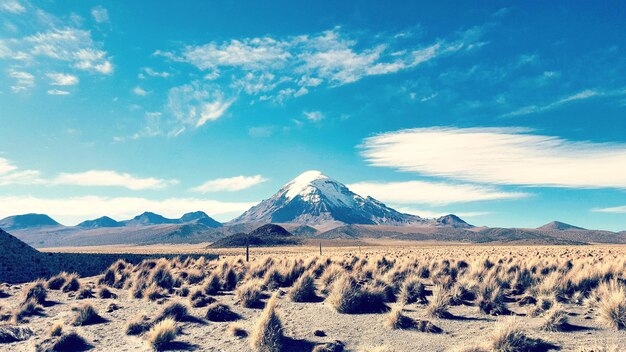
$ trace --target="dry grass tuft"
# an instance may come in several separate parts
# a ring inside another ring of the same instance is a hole
[[[500,352],[519,351],[537,351],[542,345],[541,341],[529,338],[514,317],[506,320],[499,322],[488,341],[489,350]]]
[[[31,300],[39,304],[44,304],[46,300],[47,296],[46,282],[43,280],[37,280],[30,285],[27,289],[25,293],[24,292],[23,302],[29,301]]]
[[[301,275],[295,283],[289,293],[291,300],[295,302],[312,302],[318,299],[317,298],[316,291],[314,281],[314,275],[308,272]]]
[[[556,305],[553,307],[544,314],[544,321],[541,327],[543,330],[551,332],[565,331],[568,328],[569,324],[567,313],[558,305]]]
[[[611,285],[614,286],[610,288],[601,296],[603,296],[598,305],[598,320],[606,326],[616,329],[621,330],[626,328],[626,289],[620,285]]]
[[[274,294],[267,304],[261,316],[258,321],[250,340],[252,348],[260,352],[277,352],[282,351],[283,345],[283,329],[281,321],[276,312],[277,298],[277,294]]]
[[[125,327],[125,331],[126,335],[141,335],[150,328],[149,318],[144,315],[139,315],[132,319],[133,320],[128,321]]]
[[[20,304],[13,312],[10,320],[14,323],[20,323],[25,321],[25,318],[36,315],[41,315],[43,311],[43,307],[33,300],[29,300]]]
[[[261,297],[262,299],[263,282],[259,279],[253,279],[241,285],[236,289],[235,294],[239,302],[243,306],[247,308],[257,308],[262,306]]]
[[[61,289],[62,289],[63,292],[75,292],[80,290],[81,286],[81,285],[78,279],[79,278],[78,274],[74,273],[67,275],[64,283]]]
[[[399,303],[406,304],[418,303],[423,304],[427,303],[425,285],[416,277],[408,277],[400,288],[400,293],[398,299]]]
[[[65,284],[68,273],[64,272],[62,272],[57,275],[50,278],[47,282],[47,288],[51,290],[60,290],[63,286]]]
[[[91,346],[86,340],[77,333],[72,331],[46,341],[40,346],[38,347],[37,351],[45,352],[60,351],[83,351],[89,349]]]
[[[375,287],[364,285],[359,283],[351,276],[345,274],[335,280],[327,300],[339,313],[355,314],[366,313],[381,312],[387,309],[384,303],[384,293]]]
[[[49,335],[50,337],[61,336],[63,332],[64,322],[62,321],[57,321],[55,322],[54,322],[49,331]]]
[[[155,319],[155,322],[159,322],[166,319],[170,318],[176,321],[182,321],[189,317],[189,311],[186,305],[179,302],[172,302],[164,307],[160,313],[159,313]]]
[[[224,322],[233,321],[239,319],[239,315],[232,311],[229,306],[221,303],[216,302],[208,306],[207,312],[205,316],[209,321],[220,322]]]
[[[450,301],[451,297],[448,291],[446,291],[443,287],[439,287],[433,294],[431,299],[426,308],[426,314],[431,317],[440,318],[447,318],[451,315],[448,311],[450,305]]]
[[[72,325],[77,326],[81,326],[95,324],[102,322],[103,318],[99,316],[95,308],[90,304],[87,303],[82,305],[75,308],[76,314],[72,322]]]
[[[170,318],[167,318],[155,324],[148,332],[146,336],[147,340],[152,347],[157,351],[161,350],[174,340],[178,334],[178,330],[176,325],[176,321]]]
[[[230,323],[227,329],[230,334],[236,337],[240,338],[244,338],[248,336],[248,334],[246,330],[239,324],[235,323]]]

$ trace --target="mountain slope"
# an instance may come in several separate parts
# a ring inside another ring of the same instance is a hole
[[[553,221],[549,223],[537,228],[539,230],[547,230],[545,231],[553,230],[557,231],[574,230],[586,230],[583,228],[579,227],[565,223],[557,221]]]
[[[232,223],[240,223],[251,222],[260,223],[265,222],[292,223],[312,225],[317,225],[332,222],[348,224],[384,224],[395,225],[431,222],[436,225],[436,221],[423,219],[417,216],[401,213],[370,197],[362,197],[352,192],[344,185],[332,179],[318,171],[307,171],[288,183],[269,199],[263,201],[232,221]]]
[[[30,214],[26,214],[10,216],[0,220],[0,228],[7,230],[14,230],[31,228],[35,228],[57,226],[62,226],[60,224],[47,215],[43,214],[36,214],[32,213]]]
[[[217,228],[223,226],[222,223],[219,222],[210,217],[205,213],[201,211],[195,211],[197,212],[192,212],[184,214],[179,220],[180,223],[195,223],[204,225],[213,228]]]
[[[150,212],[145,212],[136,216],[132,219],[124,221],[122,222],[127,226],[145,226],[167,224],[173,224],[179,221],[176,219],[172,219],[166,218],[161,215]]]

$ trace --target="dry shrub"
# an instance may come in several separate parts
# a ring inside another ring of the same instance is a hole
[[[33,333],[31,329],[27,327],[13,326],[9,325],[0,326],[0,343],[9,343],[27,340],[31,337]]]
[[[608,327],[621,330],[626,328],[626,289],[620,285],[612,285],[612,287],[608,287],[606,292],[602,293],[602,298],[598,304],[598,320],[603,324]]]
[[[51,290],[60,290],[63,286],[65,284],[68,273],[64,272],[62,272],[57,275],[50,278],[47,282],[47,288]]]
[[[213,295],[218,294],[221,288],[221,284],[220,281],[219,276],[213,273],[208,277],[208,278],[204,287],[205,291],[205,293],[209,295]]]
[[[72,325],[77,326],[81,326],[95,324],[103,321],[103,317],[99,316],[95,308],[90,304],[86,303],[74,309],[77,312],[72,322]]]
[[[160,261],[158,265],[154,269],[151,274],[148,281],[152,284],[165,289],[170,289],[174,287],[175,281],[172,275],[167,261]]]
[[[157,285],[153,283],[152,285],[151,285],[142,292],[143,298],[144,298],[150,301],[155,301],[164,297],[165,295],[163,292],[162,288],[161,288]]]
[[[77,333],[72,331],[54,338],[44,341],[41,346],[37,347],[37,351],[43,352],[62,351],[83,351],[88,349],[92,346],[82,337]]]
[[[115,285],[116,281],[116,272],[112,268],[108,268],[110,269],[107,269],[103,275],[103,276],[98,282],[99,285],[111,286],[111,287]]]
[[[277,298],[277,294],[274,294],[267,304],[262,314],[257,323],[254,331],[251,337],[251,347],[257,351],[262,352],[278,352],[282,351],[284,341],[282,324],[280,319],[276,312]]]
[[[76,299],[83,299],[92,298],[94,297],[93,293],[90,288],[85,287],[87,288],[82,288],[78,293],[76,297]]]
[[[235,289],[238,281],[238,277],[236,272],[235,271],[232,267],[228,267],[224,273],[224,275],[222,281],[222,290],[227,291],[231,291]]]
[[[481,312],[485,314],[494,315],[502,315],[507,314],[510,312],[505,301],[505,297],[503,292],[501,288],[498,287],[492,290],[480,293],[479,298],[478,305]]]
[[[309,302],[316,301],[317,297],[315,289],[314,278],[313,274],[308,272],[301,275],[295,283],[289,293],[290,298],[295,302]]]
[[[44,304],[46,300],[47,296],[46,283],[45,281],[40,279],[34,282],[29,286],[24,294],[23,301],[24,302],[31,300],[39,304]]]
[[[49,331],[49,336],[52,337],[58,336],[62,335],[64,324],[64,322],[62,321],[58,321],[54,322]]]
[[[79,278],[78,274],[74,273],[67,275],[65,282],[61,288],[63,292],[75,292],[80,290],[81,286],[81,285],[78,279]]]
[[[558,305],[555,305],[549,310],[544,314],[544,321],[541,327],[544,331],[555,332],[562,331],[566,330],[569,325],[567,313]]]
[[[232,311],[229,306],[221,303],[216,302],[208,306],[207,312],[205,316],[209,321],[220,322],[224,322],[231,321],[239,319],[239,315]]]
[[[117,298],[117,295],[112,292],[109,288],[105,286],[102,286],[98,288],[97,293],[97,297],[101,299],[106,299]]]
[[[215,299],[211,297],[205,296],[204,291],[201,289],[196,289],[191,293],[189,297],[191,306],[195,308],[204,307],[216,301]]]
[[[426,289],[424,284],[417,277],[413,276],[406,279],[400,289],[400,293],[398,299],[399,303],[406,304],[418,303],[422,304],[427,303],[426,296]]]
[[[138,335],[142,334],[150,328],[149,319],[144,315],[140,315],[128,321],[125,327],[125,333],[128,335]]]
[[[536,317],[541,315],[545,312],[552,308],[555,304],[554,297],[542,296],[537,299],[535,306],[530,306],[528,313],[531,317]]]
[[[10,320],[14,323],[20,323],[25,321],[25,318],[36,315],[41,315],[43,311],[43,307],[33,300],[29,300],[20,304],[13,312]]]
[[[260,307],[262,304],[261,300],[262,296],[263,284],[262,280],[258,279],[253,279],[241,285],[236,289],[235,294],[238,300],[243,306],[247,308],[251,308]]]
[[[383,292],[375,287],[370,286],[359,283],[352,277],[345,274],[335,280],[327,300],[339,313],[355,314],[366,313],[381,312],[387,309],[384,303],[384,296]]]
[[[502,321],[497,324],[495,329],[488,341],[489,350],[500,352],[528,351],[528,352],[537,350],[544,344],[540,341],[535,339],[529,338],[514,317],[506,320]]]
[[[189,315],[187,306],[179,302],[172,302],[164,307],[160,313],[159,313],[155,319],[156,322],[159,322],[168,318],[170,318],[176,321],[182,321],[186,319]]]
[[[178,330],[176,325],[176,321],[170,318],[167,318],[160,321],[153,326],[147,333],[146,338],[150,345],[157,351],[161,350],[174,340],[178,334]]]
[[[446,318],[450,316],[450,314],[448,311],[450,305],[450,301],[451,297],[448,291],[446,291],[443,287],[439,287],[433,294],[431,299],[426,308],[426,314],[431,317],[440,318]]]

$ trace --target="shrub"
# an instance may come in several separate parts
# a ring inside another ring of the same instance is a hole
[[[426,312],[429,316],[439,318],[446,318],[450,316],[450,314],[448,311],[450,304],[450,300],[451,296],[443,287],[439,287],[434,293],[432,298],[426,308]]]
[[[127,323],[125,327],[125,331],[127,335],[138,335],[142,334],[150,328],[150,324],[148,323],[148,319],[146,316],[140,315],[129,321]]]
[[[50,337],[53,337],[62,335],[63,329],[64,324],[63,321],[58,321],[54,322],[50,329],[49,334]]]
[[[249,308],[253,308],[261,306],[262,291],[263,285],[262,281],[259,279],[253,279],[240,286],[236,289],[235,294],[238,300],[244,307]]]
[[[176,321],[181,321],[188,317],[188,308],[184,304],[177,302],[173,302],[163,308],[163,309],[154,321],[158,322],[170,318]]]
[[[164,297],[164,295],[161,288],[157,285],[153,283],[152,285],[147,288],[143,291],[143,298],[144,298],[150,301],[155,301],[159,299]]]
[[[409,317],[405,316],[402,312],[403,308],[401,306],[397,306],[392,309],[387,316],[385,323],[386,326],[392,329],[410,329],[414,327],[415,321]]]
[[[172,275],[168,266],[167,262],[161,262],[158,266],[154,268],[150,276],[149,281],[153,284],[161,288],[170,289],[174,287],[174,279]]]
[[[225,291],[230,291],[234,290],[237,284],[238,280],[237,274],[236,273],[232,267],[227,269],[226,273],[225,273],[222,285],[222,289]]]
[[[29,301],[22,302],[13,313],[11,318],[12,322],[16,323],[23,322],[26,318],[34,315],[38,315],[42,314],[43,309],[41,305],[37,304],[37,302],[33,300],[27,300]]]
[[[353,278],[346,274],[335,280],[327,300],[339,313],[355,314],[364,313],[381,312],[387,309],[384,303],[384,295],[382,291],[373,287],[360,284]]]
[[[59,274],[50,278],[47,282],[47,288],[51,290],[60,290],[66,282],[66,277],[69,275],[65,272],[63,272]]]
[[[106,299],[115,298],[117,297],[109,288],[105,286],[102,286],[98,288],[97,294],[98,298],[102,299]]]
[[[248,336],[248,334],[246,330],[240,325],[236,323],[230,323],[227,330],[228,330],[230,334],[236,337],[240,338],[244,338]]]
[[[229,306],[216,302],[208,306],[207,312],[205,316],[209,321],[220,322],[224,322],[231,321],[239,319],[239,315],[232,311]]]
[[[537,350],[540,344],[540,341],[529,338],[514,318],[512,318],[501,322],[497,325],[489,340],[489,346],[491,350],[499,352],[520,351],[533,351]]]
[[[197,289],[188,297],[190,298],[191,306],[196,308],[200,307],[204,307],[216,301],[214,298],[205,296],[205,295],[202,289]]]
[[[619,287],[615,287],[604,294],[598,305],[598,319],[602,324],[615,329],[621,330],[626,328],[626,290],[621,286]]]
[[[23,303],[24,302],[31,300],[39,304],[44,304],[47,297],[46,282],[42,280],[37,280],[28,287],[24,295]]]
[[[205,287],[205,293],[209,295],[213,295],[218,294],[221,288],[221,285],[219,277],[215,274],[211,274],[208,278]]]
[[[77,313],[72,322],[72,325],[77,326],[81,326],[95,324],[101,322],[103,319],[98,314],[95,308],[90,304],[84,304],[74,309]]]
[[[282,351],[283,343],[283,329],[281,321],[276,312],[277,296],[275,293],[272,298],[268,302],[262,314],[257,323],[250,340],[252,348],[261,352],[277,352]]]
[[[67,275],[64,285],[62,287],[62,291],[65,292],[75,292],[79,290],[81,286],[80,283],[78,279],[79,278],[78,274],[74,273]]]
[[[289,293],[290,298],[295,302],[311,302],[316,300],[317,298],[314,281],[314,277],[312,273],[303,273],[295,283]]]
[[[116,277],[115,270],[114,270],[110,268],[105,271],[105,272],[103,276],[98,282],[99,285],[114,286],[116,282]]]
[[[398,299],[399,303],[406,304],[410,304],[418,302],[422,304],[427,302],[426,297],[426,292],[425,285],[416,277],[408,277],[400,288],[400,293]]]
[[[485,314],[495,315],[499,315],[508,314],[509,312],[506,304],[504,295],[501,289],[497,288],[489,292],[484,292],[480,295],[478,304],[481,312]]]
[[[90,288],[82,288],[78,293],[76,297],[78,299],[80,299],[93,298],[94,296]]]
[[[169,343],[173,341],[176,337],[178,332],[175,320],[168,318],[155,324],[148,332],[146,337],[148,341],[153,348],[158,351],[165,347]]]
[[[88,349],[90,345],[86,340],[75,332],[69,332],[59,336],[55,339],[50,340],[44,343],[38,350],[46,352],[51,351],[83,351]]]
[[[568,319],[566,312],[561,309],[558,305],[556,305],[546,312],[544,316],[545,319],[541,327],[543,330],[551,332],[564,331],[569,326]]]

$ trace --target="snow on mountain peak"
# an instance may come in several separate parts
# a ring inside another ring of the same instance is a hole
[[[348,206],[354,203],[353,196],[346,187],[330,178],[319,171],[315,170],[311,170],[303,173],[290,182],[284,187],[285,191],[284,195],[287,200],[290,201],[299,196],[305,201],[313,203],[319,203],[321,194],[331,202],[338,205],[341,204]]]

